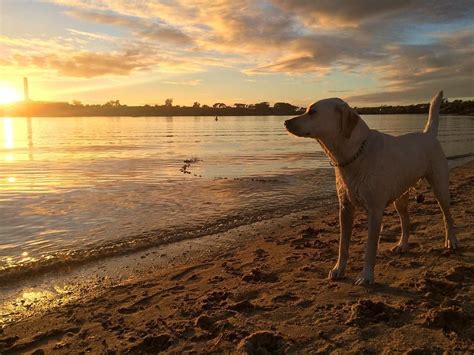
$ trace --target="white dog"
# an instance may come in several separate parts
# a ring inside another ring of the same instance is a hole
[[[286,121],[285,125],[288,131],[297,136],[316,139],[322,147],[335,169],[337,193],[339,201],[340,239],[338,261],[327,277],[332,280],[343,277],[348,257],[355,207],[362,206],[368,212],[368,240],[365,252],[365,263],[361,274],[356,281],[357,285],[373,283],[375,262],[384,208],[392,201],[400,217],[402,236],[394,251],[404,251],[408,249],[409,219],[407,210],[408,202],[408,191],[419,179],[424,178],[430,183],[443,214],[446,233],[445,238],[445,248],[456,249],[459,245],[455,233],[453,220],[449,210],[450,199],[447,161],[437,137],[439,118],[439,109],[442,99],[441,91],[431,101],[428,121],[423,132],[394,136],[370,129],[357,113],[342,100],[337,98],[324,99],[309,106],[304,114]]]

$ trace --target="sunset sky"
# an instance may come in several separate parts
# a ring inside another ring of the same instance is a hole
[[[337,96],[348,100],[353,105],[367,105],[426,102],[437,89],[444,89],[448,98],[472,98],[474,94],[474,9],[472,1],[402,1],[277,0],[180,0],[143,1],[121,0],[54,0],[48,1],[0,0],[0,95],[19,96],[22,92],[22,77],[29,77],[31,97],[35,100],[80,101],[87,103],[102,103],[115,98],[126,104],[163,104],[166,98],[173,98],[176,105],[189,105],[196,101],[206,105],[221,101],[227,104],[283,101],[303,106],[320,98]]]

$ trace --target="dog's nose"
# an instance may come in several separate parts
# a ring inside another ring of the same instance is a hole
[[[284,123],[285,127],[288,125],[289,121],[290,120],[286,120]]]

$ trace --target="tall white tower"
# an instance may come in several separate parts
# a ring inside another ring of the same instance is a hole
[[[24,101],[30,101],[29,92],[28,82],[28,78],[26,77],[23,78],[24,88]]]

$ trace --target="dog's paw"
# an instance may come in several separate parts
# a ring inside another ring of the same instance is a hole
[[[328,273],[328,279],[330,280],[334,280],[341,279],[344,275],[344,271],[343,269],[336,266]]]
[[[409,244],[407,243],[401,243],[391,248],[391,251],[396,254],[400,254],[408,251],[409,249]]]
[[[355,284],[356,285],[360,286],[372,284],[374,283],[374,279],[373,275],[366,275],[363,273],[356,279]]]
[[[459,241],[458,241],[456,237],[452,237],[454,238],[449,238],[445,240],[445,248],[452,250],[455,250],[461,247],[461,245]]]

